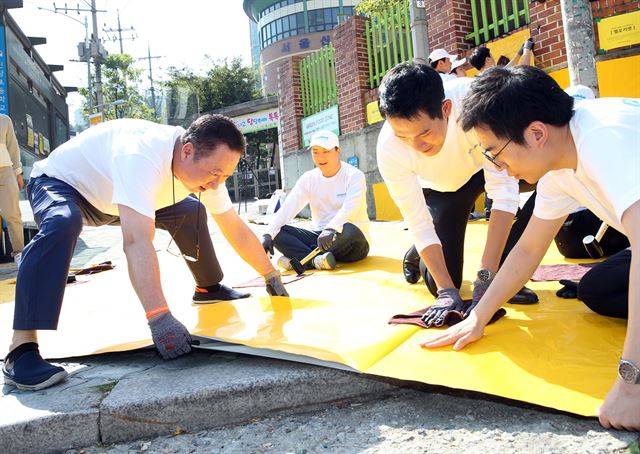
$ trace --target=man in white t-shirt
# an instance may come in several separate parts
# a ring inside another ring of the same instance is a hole
[[[573,111],[573,99],[561,89],[553,79],[541,70],[530,67],[493,68],[476,79],[464,103],[460,124],[467,132],[473,128],[488,159],[514,176],[533,182],[539,180],[533,216],[521,238],[508,257],[504,265],[478,304],[463,321],[425,343],[426,348],[452,344],[458,350],[482,337],[485,326],[494,313],[516,289],[529,279],[567,216],[581,206],[586,207],[612,227],[627,235],[632,249],[620,257],[616,254],[594,268],[614,269],[619,281],[626,275],[627,332],[618,369],[618,376],[599,410],[599,418],[602,426],[640,431],[640,99],[606,98],[583,101]],[[604,272],[599,286],[602,298],[615,298],[620,289],[611,289],[611,281]]]
[[[234,211],[224,182],[233,172],[245,148],[244,136],[228,118],[218,115],[205,115],[194,121],[188,129],[132,119],[115,120],[92,127],[54,150],[47,159],[35,163],[27,191],[39,232],[23,251],[21,265],[17,276],[13,340],[3,366],[4,382],[28,390],[42,389],[63,380],[68,373],[62,368],[48,363],[40,356],[37,341],[37,330],[57,328],[67,276],[75,245],[84,224],[92,226],[114,224],[121,226],[131,282],[146,313],[154,344],[164,359],[174,358],[191,351],[191,336],[182,324],[172,316],[162,291],[157,254],[152,243],[156,227],[168,230],[194,277],[196,285],[193,302],[199,304],[249,297],[219,283],[223,275],[208,232],[206,210],[212,215],[227,240],[264,279],[271,295],[288,296],[281,281],[279,271],[275,270],[254,234]]]
[[[445,49],[440,48],[434,50],[430,53],[428,58],[430,66],[439,74],[443,82],[454,80],[458,76],[451,74],[453,62],[457,60],[457,56],[449,54]],[[465,58],[458,60],[461,64],[465,62]]]
[[[369,220],[367,212],[365,176],[363,172],[351,165],[340,160],[339,138],[332,131],[318,131],[311,137],[310,146],[312,158],[316,168],[306,172],[298,179],[282,206],[270,223],[263,237],[262,244],[266,251],[273,254],[274,245],[283,255],[277,263],[285,269],[291,269],[290,259],[294,258],[300,260],[317,247],[324,251],[313,259],[307,266],[319,269],[335,269],[337,262],[353,262],[364,259],[369,251]],[[308,204],[310,205],[313,226],[311,230],[285,225]]]
[[[443,84],[437,73],[422,62],[398,64],[385,76],[379,90],[379,110],[386,119],[378,138],[377,149],[378,167],[392,198],[399,208],[412,236],[414,247],[404,255],[403,271],[408,282],[417,282],[420,274],[413,271],[420,264],[425,282],[431,293],[437,297],[436,302],[422,317],[428,326],[442,326],[451,312],[464,312],[467,306],[460,297],[464,256],[464,241],[469,213],[478,196],[486,190],[494,201],[484,252],[474,286],[473,302],[477,302],[498,269],[505,254],[518,238],[513,232],[521,232],[520,224],[526,224],[526,217],[519,217],[512,230],[512,223],[519,204],[519,188],[517,180],[498,170],[483,157],[474,137],[464,133],[457,123],[463,96],[467,93],[472,78],[458,78]],[[522,288],[518,293],[514,292],[512,303],[529,304],[537,302],[537,296],[530,289]]]

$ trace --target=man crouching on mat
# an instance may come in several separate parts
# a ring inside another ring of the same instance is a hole
[[[541,70],[531,67],[510,68],[493,68],[477,78],[464,102],[460,123],[465,131],[474,130],[488,158],[511,175],[533,182],[539,179],[533,216],[522,236],[492,283],[478,304],[463,321],[427,341],[423,346],[433,348],[451,344],[458,350],[482,337],[485,325],[497,309],[533,274],[568,214],[580,206],[586,207],[612,227],[627,235],[632,251],[623,251],[593,268],[602,279],[600,283],[600,298],[611,303],[627,305],[624,314],[628,317],[626,337],[618,369],[618,376],[598,412],[600,423],[605,427],[633,430],[640,430],[640,105],[640,99],[606,98],[583,101],[573,110],[573,99],[563,91],[553,79]]]
[[[112,224],[121,226],[130,279],[146,313],[154,344],[164,359],[174,358],[191,351],[191,337],[187,330],[170,312],[161,287],[158,259],[152,242],[156,228],[168,230],[196,280],[193,303],[210,303],[250,296],[220,284],[223,274],[208,231],[206,209],[210,212],[225,237],[243,259],[264,277],[270,295],[288,296],[277,270],[273,267],[254,234],[234,211],[224,182],[233,172],[245,148],[244,136],[228,118],[217,115],[205,115],[194,121],[186,132],[182,127],[162,125],[142,120],[124,119],[107,122],[90,128],[54,150],[48,158],[35,163],[27,189],[34,216],[40,230],[24,250],[17,278],[13,340],[3,366],[4,382],[28,390],[38,390],[55,384],[68,376],[66,371],[43,360],[39,352],[36,330],[57,328],[68,273],[75,245],[84,224],[94,226]]]
[[[320,253],[307,264],[307,268],[326,269],[335,269],[337,262],[353,262],[364,259],[369,251],[369,227],[370,223],[367,212],[365,175],[362,171],[347,163],[340,160],[340,149],[338,137],[332,131],[318,131],[312,136],[309,147],[316,168],[306,172],[300,177],[269,225],[262,241],[265,251],[274,254],[274,246],[284,255],[278,261],[279,266],[287,270],[293,269],[291,259],[301,260],[317,247]],[[309,230],[294,227],[285,224],[301,211],[309,203],[313,227]]]
[[[511,225],[519,203],[519,190],[518,181],[495,167],[483,157],[476,140],[464,133],[457,123],[463,98],[468,91],[472,78],[459,78],[443,84],[437,72],[423,62],[397,64],[384,78],[379,90],[379,110],[386,120],[378,137],[377,150],[378,167],[392,198],[398,206],[408,226],[415,246],[406,253],[403,264],[405,279],[412,283],[417,282],[421,273],[430,292],[437,297],[435,304],[422,316],[428,327],[442,326],[451,311],[463,312],[467,309],[458,292],[462,282],[465,234],[469,213],[475,201],[485,189],[494,201],[486,243],[473,291],[473,303],[477,302],[493,278],[506,254],[517,240],[517,232],[523,232],[517,224],[526,224],[527,216],[521,216],[511,230]],[[512,303],[530,304],[538,301],[536,294],[529,289],[523,288],[512,293]]]

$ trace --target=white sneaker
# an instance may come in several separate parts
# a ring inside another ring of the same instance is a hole
[[[293,269],[291,262],[290,264],[291,259],[285,256],[281,256],[277,261],[277,265],[282,269],[288,271]]]
[[[313,262],[314,267],[319,270],[334,270],[336,267],[336,261],[335,257],[332,252],[327,252],[314,257]]]
[[[17,268],[19,268],[22,260],[21,255],[22,255],[21,252],[20,253],[16,253],[13,257]]]

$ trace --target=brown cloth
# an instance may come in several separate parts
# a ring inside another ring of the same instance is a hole
[[[426,324],[421,318],[424,314],[431,306],[429,306],[409,314],[399,314],[395,315],[389,320],[388,324],[409,324],[418,326],[422,328],[427,328]],[[450,327],[458,323],[464,319],[464,314],[459,311],[450,311],[445,319],[444,324]],[[499,308],[488,323],[491,324],[503,317],[506,313],[505,308]],[[469,305],[471,304],[471,300],[464,300],[465,304]]]
[[[543,265],[539,266],[531,278],[531,281],[558,281],[563,279],[570,280],[579,280],[598,263],[585,263],[583,264],[569,264]]]

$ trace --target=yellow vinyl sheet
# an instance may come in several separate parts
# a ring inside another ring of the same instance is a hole
[[[430,352],[419,345],[436,331],[405,325],[388,325],[389,317],[399,313],[408,313],[434,303],[423,283],[410,285],[405,282],[401,270],[401,260],[410,243],[409,235],[398,222],[372,224],[373,244],[369,258],[355,264],[339,264],[338,270],[317,272],[287,286],[292,298],[268,297],[263,288],[250,289],[255,297],[218,304],[195,306],[188,301],[193,291],[193,281],[183,262],[166,254],[159,253],[165,293],[174,314],[194,335],[246,346],[248,352],[289,354],[292,360],[311,358],[341,364],[360,372],[481,392],[593,417],[613,381],[625,333],[625,321],[598,316],[576,300],[563,300],[556,297],[558,282],[535,282],[528,285],[539,294],[540,304],[528,306],[506,304],[507,316],[488,328],[483,339],[457,353],[447,346]],[[88,277],[87,282],[71,286],[67,290],[58,332],[43,332],[40,339],[46,357],[67,357],[107,351],[119,351],[150,344],[148,328],[123,264],[114,270]],[[466,240],[463,297],[469,297],[471,281],[479,264],[486,234],[486,222],[469,223]],[[229,283],[246,281],[251,275],[250,269],[238,261],[232,263],[232,250],[215,245]],[[13,304],[0,304],[0,348],[6,348]],[[553,245],[542,263],[549,264],[566,263]]]

